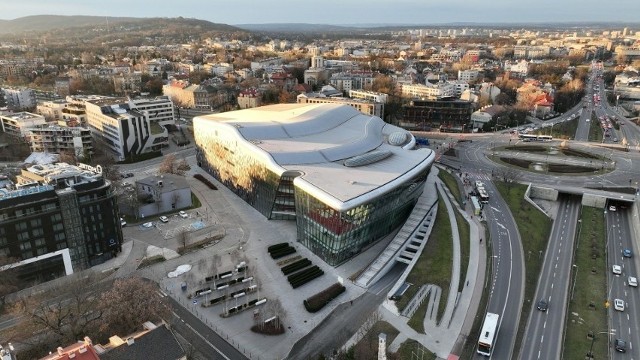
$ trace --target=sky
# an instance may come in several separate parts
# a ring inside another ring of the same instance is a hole
[[[177,17],[196,18],[217,23],[231,24],[304,23],[346,25],[369,24],[438,24],[458,22],[493,23],[521,23],[598,21],[603,22],[640,22],[640,0],[536,0],[532,1],[502,0],[336,0],[311,1],[307,0],[236,0],[232,1],[218,0],[107,0],[0,0],[0,19],[8,20],[31,15],[80,15],[146,17]]]

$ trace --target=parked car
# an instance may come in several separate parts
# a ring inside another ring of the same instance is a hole
[[[161,222],[166,223],[170,220],[165,216],[160,216],[159,219]]]
[[[631,286],[636,287],[638,286],[638,282],[636,277],[630,276],[628,278],[628,285]]]
[[[615,206],[614,205],[610,205],[612,206],[609,206],[609,211],[615,212],[617,210]]]
[[[625,307],[625,304],[623,300],[621,299],[615,299],[614,302],[614,309],[618,311],[624,311]]]
[[[180,217],[184,218],[188,218],[188,214],[184,211],[179,211],[179,213],[178,213]]]
[[[122,218],[120,218],[121,227],[123,227],[127,225],[127,222]]]
[[[143,223],[141,226],[144,228],[150,228],[154,226],[153,222],[145,222],[147,223]]]

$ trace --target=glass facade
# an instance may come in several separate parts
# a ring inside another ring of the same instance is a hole
[[[214,129],[208,128],[199,128],[196,136],[198,164],[209,173],[266,217],[271,219],[271,213],[279,186],[280,177],[265,167],[255,156],[246,149],[237,145],[237,141],[228,137]]]
[[[404,222],[409,215],[422,192],[426,178],[430,170],[430,166],[424,173],[411,179],[397,188],[366,203],[349,210],[341,212],[329,207],[301,189],[296,189],[297,232],[298,240],[329,264],[336,266],[346,261],[360,252],[367,247],[390,233]]]

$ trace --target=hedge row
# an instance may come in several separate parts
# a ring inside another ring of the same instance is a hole
[[[284,275],[288,275],[293,273],[296,271],[300,270],[309,266],[313,263],[312,262],[306,258],[299,260],[289,265],[285,266],[281,269]]]
[[[198,179],[200,181],[206,185],[211,189],[213,190],[217,190],[217,187],[210,181],[201,174],[194,174],[194,178]]]
[[[288,247],[281,249],[277,249],[279,250],[270,253],[271,257],[275,260],[294,253],[296,252],[295,248],[288,246]]]
[[[269,253],[273,252],[274,251],[288,247],[289,247],[289,243],[285,242],[284,243],[280,243],[273,245],[269,246],[267,249]]]
[[[296,273],[288,276],[288,280],[291,285],[294,289],[303,285],[318,277],[323,275],[325,273],[316,265]]]
[[[304,306],[308,312],[314,313],[320,310],[331,301],[338,296],[347,290],[342,284],[336,283],[322,291],[310,297],[303,301]]]

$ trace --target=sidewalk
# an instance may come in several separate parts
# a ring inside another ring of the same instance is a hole
[[[480,243],[480,239],[484,237],[484,228],[477,218],[471,216],[454,201],[452,195],[446,187],[438,179],[438,189],[441,194],[446,206],[452,226],[453,248],[453,263],[451,285],[449,289],[445,311],[439,325],[425,318],[425,334],[419,334],[407,324],[408,319],[396,315],[383,304],[379,308],[382,318],[401,332],[389,346],[389,352],[395,352],[403,342],[409,339],[414,339],[433,352],[441,359],[446,359],[451,353],[460,355],[464,344],[473,325],[484,288],[486,261],[486,253],[485,242]],[[460,279],[461,261],[460,240],[455,215],[457,210],[470,225],[470,238],[469,261],[465,278],[465,285],[462,291],[458,294],[458,286]]]

